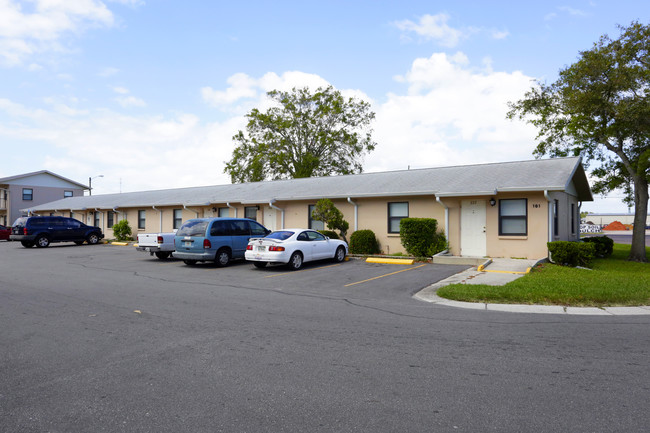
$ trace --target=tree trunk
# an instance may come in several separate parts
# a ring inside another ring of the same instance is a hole
[[[645,247],[645,229],[647,222],[649,194],[648,191],[648,183],[646,179],[640,175],[634,178],[635,200],[635,212],[631,250],[627,260],[639,262],[647,262]]]

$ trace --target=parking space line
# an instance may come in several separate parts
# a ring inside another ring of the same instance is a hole
[[[347,287],[367,282],[381,278],[389,276],[403,272],[419,268],[427,265],[426,263],[424,264],[413,267],[386,274],[378,276],[368,279],[352,283],[349,283],[343,287]]]
[[[273,277],[286,275],[299,273],[312,270],[329,268],[337,266],[339,266],[343,263],[339,263],[333,265],[316,267],[316,268],[305,269],[297,271],[292,271],[279,274],[270,275],[263,277],[266,278],[271,278]]]

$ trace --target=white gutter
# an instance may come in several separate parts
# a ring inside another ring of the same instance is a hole
[[[285,210],[278,207],[273,204],[276,200],[277,199],[271,199],[271,200],[269,203],[269,207],[271,207],[273,209],[281,211],[281,229],[284,229],[285,223]]]
[[[358,229],[358,204],[353,201],[352,201],[351,197],[347,197],[347,201],[354,206],[354,231],[357,231]]]
[[[158,209],[154,206],[152,206],[152,209],[158,211],[159,213],[159,226],[160,226],[159,230],[162,234],[163,228],[162,230],[163,225],[162,210]]]
[[[436,196],[436,201],[440,204],[442,205],[445,210],[445,235],[447,238],[447,242],[449,242],[449,210],[448,206],[443,203],[439,196]]]
[[[237,209],[236,207],[231,205],[230,202],[226,202],[226,206],[229,208],[234,209],[234,217],[237,218]]]
[[[544,196],[548,203],[548,211],[547,215],[548,221],[548,242],[552,242],[553,240],[553,206],[551,205],[552,201],[552,200],[548,194],[548,190],[544,190]]]

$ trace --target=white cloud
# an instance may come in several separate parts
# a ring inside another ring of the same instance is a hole
[[[100,71],[97,75],[104,78],[110,77],[119,73],[119,69],[111,67],[107,67]]]
[[[407,73],[398,80],[408,85],[406,94],[389,94],[386,102],[375,107],[377,114],[374,137],[378,145],[375,151],[366,157],[366,171],[379,171],[411,167],[425,167],[523,159],[531,159],[534,146],[535,130],[525,123],[508,121],[505,117],[508,110],[507,102],[519,99],[531,87],[531,78],[519,72],[494,72],[490,68],[474,69],[463,52],[450,56],[443,53],[437,53],[428,58],[416,59]]]
[[[60,39],[65,35],[78,33],[91,26],[110,27],[114,25],[114,16],[101,0],[33,0],[33,7],[27,12],[23,9],[24,3],[13,0],[0,0],[0,63],[9,66],[19,65],[35,54],[47,51],[63,51]]]
[[[462,38],[467,37],[463,31],[450,27],[447,23],[450,17],[447,14],[441,13],[436,15],[432,15],[426,14],[421,17],[417,23],[410,20],[406,20],[398,21],[393,23],[396,27],[404,32],[413,32],[425,40],[435,40],[441,45],[447,47],[453,47],[457,45]],[[405,34],[404,37],[409,38]]]
[[[492,37],[495,39],[499,40],[507,38],[509,36],[509,32],[506,30],[492,30]]]
[[[115,86],[117,87],[113,87],[113,91],[116,93],[121,94],[129,94],[129,90],[123,87]]]
[[[586,16],[587,14],[585,11],[567,6],[559,6],[558,9],[569,14],[569,15],[576,16]]]
[[[142,107],[146,106],[146,105],[145,101],[139,98],[132,96],[126,96],[122,97],[114,98],[115,101],[123,107],[125,108],[130,107]]]

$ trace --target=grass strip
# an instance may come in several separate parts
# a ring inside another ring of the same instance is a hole
[[[441,297],[454,300],[470,302],[504,303],[602,307],[613,306],[629,306],[650,305],[650,264],[630,262],[626,260],[630,250],[630,245],[615,244],[612,256],[605,259],[595,259],[592,270],[565,267],[548,263],[539,266],[526,275],[503,286],[455,284],[441,288],[436,292]],[[650,248],[646,247],[646,256],[650,258]]]

